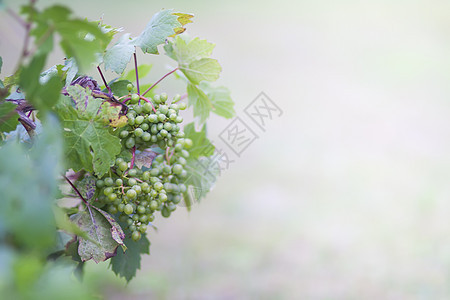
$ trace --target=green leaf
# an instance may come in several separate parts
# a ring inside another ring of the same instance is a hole
[[[141,239],[136,242],[130,239],[131,234],[128,234],[126,239],[124,241],[128,248],[126,251],[122,251],[122,249],[117,250],[117,255],[112,258],[110,264],[111,268],[115,274],[126,279],[128,282],[136,275],[136,271],[140,269],[141,263],[141,254],[149,254],[150,243],[145,234],[142,234]]]
[[[180,66],[187,66],[192,62],[204,58],[208,58],[210,57],[215,46],[214,44],[210,43],[203,39],[195,38],[191,40],[187,37],[177,36],[174,40],[164,46],[167,55],[178,62]]]
[[[16,105],[10,102],[3,102],[5,103],[0,103],[0,132],[9,132],[15,130],[19,122],[18,121],[18,115],[15,111]]]
[[[65,60],[65,64],[63,69],[61,70],[66,71],[66,81],[65,86],[69,86],[76,76],[78,72],[78,67],[74,58],[70,58]]]
[[[187,86],[188,102],[189,106],[193,106],[194,117],[199,117],[200,124],[204,123],[209,116],[210,112],[213,108],[212,104],[207,95],[200,89],[196,86],[190,83],[189,82]]]
[[[44,112],[52,107],[56,103],[59,98],[62,86],[62,83],[58,72],[54,73],[44,73],[41,78],[41,70],[42,70],[46,60],[46,55],[35,55],[29,65],[23,68],[20,74],[19,83],[20,87],[24,90],[28,101],[36,108]]]
[[[111,70],[119,74],[123,73],[132,56],[135,51],[134,41],[130,38],[130,34],[124,34],[121,38],[114,46],[107,50],[104,56],[105,70]]]
[[[188,209],[189,209],[192,204],[198,202],[207,195],[214,185],[220,172],[220,167],[215,158],[211,157],[201,157],[194,160],[190,159],[185,166],[185,170],[187,171],[187,177],[185,181],[186,186],[188,187],[186,191],[183,195],[184,201]]]
[[[135,41],[135,45],[141,48],[144,53],[158,54],[157,46],[163,44],[167,38],[175,33],[175,29],[180,27],[181,25],[178,20],[178,16],[174,15],[171,10],[162,10],[154,15],[142,33],[137,37]]]
[[[114,256],[117,250],[119,244],[113,237],[111,229],[114,228],[102,213],[92,208],[90,212],[87,210],[71,216],[71,220],[81,228],[95,243],[90,240],[79,237],[79,243],[78,252],[82,260],[85,261],[92,259],[97,263],[104,261]]]
[[[109,86],[111,89],[111,90],[116,97],[121,97],[129,94],[129,92],[127,88],[127,85],[131,83],[129,80],[119,80],[118,81],[114,81],[114,82],[109,84]]]
[[[207,96],[209,100],[212,105],[212,111],[218,115],[224,117],[228,119],[233,117],[235,114],[234,107],[233,109],[234,103],[231,98],[229,89],[223,86],[218,87],[214,87],[209,83],[204,81],[200,83],[199,87]]]
[[[55,240],[55,223],[51,203],[58,191],[58,180],[61,170],[59,163],[62,152],[60,133],[61,129],[56,119],[50,115],[46,119],[42,133],[35,141],[33,147],[29,150],[14,140],[10,140],[0,148],[0,188],[1,192],[0,211],[0,227],[7,228],[8,232],[14,237],[14,242],[32,249],[46,249],[52,246]]]
[[[210,58],[202,58],[202,59],[194,61],[187,66],[180,66],[180,70],[184,73],[191,83],[195,84],[199,84],[202,80],[210,81],[214,81],[218,79],[220,75],[219,75],[221,71],[221,67],[217,60]]]
[[[64,101],[57,107],[57,111],[63,122],[65,146],[65,152],[67,159],[67,167],[77,171],[84,169],[90,172],[94,171],[96,175],[101,176],[105,174],[113,163],[116,156],[120,153],[121,149],[120,139],[110,133],[110,127],[104,125],[104,118],[108,111],[99,110],[103,102],[102,100],[93,98],[90,91],[80,86],[76,85],[67,87],[68,92],[75,102],[76,109],[71,106],[70,102]]]
[[[221,68],[217,60],[210,58],[215,45],[204,40],[197,38],[191,40],[177,36],[176,38],[164,47],[167,55],[178,62],[180,70],[184,73],[188,80],[195,85],[199,84],[202,80],[211,81],[217,80],[221,71]]]
[[[215,148],[213,144],[209,140],[206,135],[207,135],[206,130],[206,123],[198,133],[195,129],[194,123],[190,123],[185,126],[183,130],[185,134],[185,138],[188,138],[192,140],[193,144],[192,148],[188,150],[190,154],[189,156],[189,160],[195,160],[203,156],[211,156],[214,152]]]

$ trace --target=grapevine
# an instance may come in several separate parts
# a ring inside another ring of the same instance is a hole
[[[68,8],[58,4],[38,11],[33,0],[21,8],[21,16],[8,8],[7,12],[25,28],[24,46],[16,68],[11,75],[0,79],[0,189],[6,191],[0,204],[0,246],[5,245],[26,256],[32,255],[40,264],[50,257],[58,261],[69,257],[79,271],[89,259],[97,263],[109,261],[113,272],[129,281],[140,267],[140,255],[149,253],[149,231],[161,216],[168,219],[179,206],[191,208],[192,203],[204,198],[215,182],[199,169],[198,162],[209,158],[214,152],[214,147],[207,137],[207,121],[212,113],[229,119],[235,115],[229,89],[211,84],[218,79],[221,68],[217,60],[211,57],[214,45],[202,39],[189,37],[186,33],[186,25],[192,22],[193,15],[164,9],[154,14],[140,35],[133,37],[127,33],[117,36],[122,31],[102,23],[73,17]],[[143,53],[156,56],[162,52],[173,60],[176,66],[153,82],[146,82],[143,78],[150,73],[151,66],[138,64],[138,49]],[[45,63],[54,46],[55,37],[59,38],[61,47],[66,56],[60,64],[44,70]],[[159,83],[170,77],[186,82],[186,91],[157,91]],[[115,74],[112,80],[107,81],[104,70]],[[196,122],[185,124],[191,112]],[[16,190],[28,190],[33,194],[26,195]],[[194,195],[190,192],[194,188],[201,192]],[[3,60],[0,55],[0,73]]]

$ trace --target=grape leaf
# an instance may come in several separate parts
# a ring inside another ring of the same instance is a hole
[[[119,244],[112,236],[112,229],[113,227],[103,214],[96,210],[92,207],[90,212],[84,211],[71,216],[71,220],[87,233],[88,235],[93,241],[79,237],[79,243],[78,252],[82,260],[85,261],[92,259],[97,263],[104,261],[111,257],[115,256]]]
[[[189,23],[192,23],[192,20],[191,20],[194,16],[190,14],[180,13],[174,13],[172,14],[178,17],[177,19],[178,21],[181,25],[182,26],[174,29],[175,34],[170,37],[183,33],[186,30],[183,26]]]
[[[207,42],[208,41],[197,38],[190,40],[178,36],[164,47],[167,55],[178,62],[180,71],[181,70],[189,81],[195,85],[199,84],[203,80],[210,81],[214,81],[218,79],[221,68],[217,60],[209,58],[215,45]]]
[[[5,102],[0,104],[0,132],[9,132],[15,130],[18,124],[18,116],[16,112],[15,111],[16,105],[10,102]]]
[[[194,123],[190,123],[185,126],[183,130],[185,134],[185,138],[188,138],[192,140],[193,144],[192,148],[188,150],[190,154],[188,160],[195,160],[203,156],[209,156],[213,155],[215,148],[213,144],[209,140],[206,135],[206,123],[199,132],[195,131],[195,127]]]
[[[121,97],[129,94],[129,92],[127,88],[127,85],[131,83],[129,80],[117,80],[119,81],[115,81],[109,84],[109,86],[111,90],[116,97]]]
[[[134,40],[130,39],[130,34],[124,34],[120,39],[114,46],[107,50],[104,56],[105,70],[109,69],[119,74],[123,73],[132,56],[135,51]]]
[[[196,86],[190,83],[189,82],[187,86],[188,102],[189,106],[193,106],[193,112],[195,117],[199,117],[200,123],[201,124],[205,122],[213,108],[212,104],[207,95],[200,89]]]
[[[159,154],[153,151],[142,151],[138,153],[137,153],[135,157],[135,165],[140,169],[142,169],[142,167],[151,168],[152,162],[154,158]]]
[[[232,99],[231,100],[230,92],[228,88],[222,86],[218,87],[212,87],[210,83],[204,81],[200,83],[199,88],[205,93],[209,100],[212,105],[212,111],[218,115],[227,118],[232,118],[235,114],[234,107],[233,109],[234,103]]]
[[[62,152],[62,145],[60,145],[60,127],[56,119],[49,115],[46,119],[43,132],[35,142],[32,148],[28,149],[14,139],[10,140],[0,148],[0,188],[1,192],[0,211],[0,225],[5,226],[14,238],[14,242],[32,249],[47,249],[55,242],[55,223],[52,210],[52,202],[58,190],[58,181],[54,179],[59,176],[61,169],[59,163]]]
[[[94,206],[91,206],[95,209],[102,214],[109,223],[111,226],[110,232],[113,239],[115,241],[120,245],[121,245],[124,251],[128,248],[124,245],[125,234],[122,229],[118,222],[108,213]]]
[[[220,172],[220,167],[214,157],[201,157],[197,159],[189,159],[185,167],[188,174],[186,178],[185,183],[188,188],[183,194],[184,203],[189,210],[193,203],[197,203],[203,198],[204,198],[214,185]]]
[[[71,84],[71,83],[77,75],[78,71],[78,67],[74,58],[70,58],[65,60],[65,64],[63,69],[62,70],[66,72],[66,81],[65,86],[67,86]]]
[[[136,271],[141,268],[141,254],[150,254],[149,250],[150,246],[150,242],[147,238],[146,234],[142,234],[141,239],[136,242],[130,239],[131,234],[128,234],[124,242],[125,242],[128,248],[126,251],[118,250],[117,255],[111,258],[110,266],[114,273],[119,276],[125,278],[128,282],[136,275]]]
[[[62,101],[56,109],[63,122],[65,145],[65,152],[67,159],[68,167],[76,171],[83,169],[90,172],[94,171],[99,177],[107,172],[114,161],[116,156],[120,153],[121,149],[120,139],[110,133],[110,129],[104,125],[102,120],[107,112],[107,110],[98,110],[104,101],[93,98],[89,89],[85,89],[78,85],[67,87],[67,91],[76,103],[76,109],[73,108],[71,104],[66,101]]]
[[[135,41],[135,45],[141,48],[144,53],[158,54],[157,46],[163,44],[167,38],[175,33],[175,29],[182,26],[178,20],[178,16],[174,15],[171,10],[162,10],[154,15],[142,33],[137,37]]]
[[[184,73],[191,83],[195,84],[199,84],[202,80],[210,81],[214,81],[218,79],[221,71],[221,67],[217,60],[210,58],[204,58],[192,62],[186,66],[180,66],[180,70]]]

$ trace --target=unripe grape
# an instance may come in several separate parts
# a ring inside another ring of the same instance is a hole
[[[170,105],[170,109],[172,109],[176,111],[178,111],[179,107],[177,104],[174,103]]]
[[[141,238],[141,233],[138,231],[133,231],[132,234],[131,239],[132,237],[132,240],[136,242],[140,240]]]
[[[131,204],[126,204],[123,210],[124,213],[128,215],[129,215],[133,213],[133,208]]]
[[[172,103],[174,103],[178,102],[181,98],[182,97],[178,94],[175,94],[172,100]]]
[[[142,107],[143,107],[143,111],[146,113],[150,113],[152,111],[152,107],[151,103],[146,102]]]
[[[143,131],[147,131],[149,128],[149,124],[145,123],[144,123],[140,125],[140,127]]]
[[[144,223],[148,223],[148,219],[147,215],[144,214],[140,216],[139,219],[140,222],[146,224]]]
[[[133,89],[133,86],[130,82],[130,84],[127,84],[127,89],[130,93]]]
[[[125,144],[126,147],[129,148],[129,149],[134,147],[135,145],[135,139],[133,137],[129,137],[131,138],[128,138]]]
[[[175,114],[170,114],[169,116],[170,120],[175,121],[178,116]]]
[[[112,202],[116,200],[117,198],[117,194],[113,193],[112,193],[108,195],[108,198],[110,202]]]
[[[128,125],[133,126],[135,123],[135,119],[136,118],[132,117],[127,119],[129,120],[127,121]]]
[[[142,136],[144,132],[143,129],[138,127],[138,129],[137,127],[134,131],[134,135],[137,137],[138,137]],[[141,117],[143,116],[139,116],[138,118]]]
[[[163,202],[167,201],[168,198],[166,194],[161,193],[160,195],[159,193],[159,198],[161,202]]]
[[[168,97],[167,93],[164,92],[160,94],[161,101],[165,102],[168,98]]]
[[[156,182],[153,186],[156,191],[161,191],[163,188],[164,187],[162,183],[160,182]]]
[[[165,123],[164,125],[164,129],[168,131],[172,130],[173,126],[172,123]]]
[[[101,180],[97,180],[96,182],[96,186],[99,188],[103,187],[105,185],[104,181],[100,179]]]
[[[151,139],[151,134],[147,132],[144,132],[142,136],[142,140],[146,142],[150,141]]]
[[[106,187],[103,191],[104,195],[107,196],[108,196],[113,193],[113,188],[111,187]]]
[[[127,197],[131,199],[135,199],[137,196],[137,192],[133,189],[129,189],[126,193]]]
[[[182,123],[183,122],[183,118],[181,116],[177,116],[175,120],[176,123]]]
[[[108,207],[108,212],[112,214],[116,214],[118,211],[116,207],[117,206],[111,205],[109,206]]]
[[[136,185],[133,186],[132,189],[135,190],[138,195],[142,193],[142,191],[141,186],[136,184]]]
[[[131,96],[131,100],[129,101],[133,104],[139,103],[138,102],[140,98],[139,95],[135,93],[136,94],[132,94]]]
[[[117,206],[119,212],[123,212],[125,207],[125,204],[121,203]]]
[[[157,201],[153,200],[150,202],[150,209],[152,210],[156,210],[159,205]]]
[[[180,164],[175,164],[172,169],[173,174],[180,175],[183,170],[183,166]]]
[[[135,104],[134,109],[137,114],[141,114],[143,110],[142,106],[136,105]]]
[[[161,170],[158,168],[152,168],[150,171],[150,175],[153,176],[157,176],[159,175]]]
[[[139,125],[143,123],[144,119],[144,117],[140,115],[136,117],[135,122],[138,126]]]
[[[158,115],[158,120],[161,122],[165,121],[166,117],[166,115],[161,113],[161,114]]]
[[[136,222],[139,221],[139,215],[138,214],[134,214],[132,217],[132,220]]]
[[[155,114],[150,114],[147,118],[148,121],[152,123],[156,123],[158,120],[158,116]]]
[[[181,152],[182,157],[187,158],[189,157],[189,152],[188,151],[183,149]]]
[[[137,175],[137,169],[130,169],[128,173],[129,176],[134,177]]]
[[[182,102],[177,105],[179,105],[179,109],[181,110],[185,110],[187,108],[187,104],[184,102]]]
[[[119,135],[120,138],[122,139],[126,138],[129,134],[130,133],[126,130],[122,130]]]
[[[124,162],[121,162],[118,166],[119,170],[124,171],[128,169],[128,163],[123,161]]]
[[[153,100],[154,103],[157,104],[161,103],[161,100],[160,95],[154,95]]]
[[[145,233],[147,229],[147,225],[143,224],[140,224],[138,229],[141,233]],[[147,218],[148,220],[148,217]]]
[[[158,111],[159,109],[160,113],[165,115],[165,113],[166,115],[169,109],[166,105],[160,105]]]
[[[107,186],[112,186],[114,183],[113,179],[109,177],[108,177],[104,179],[104,184]]]
[[[161,215],[166,218],[170,217],[171,213],[171,212],[168,208],[167,206],[163,206],[162,210],[161,211]]]

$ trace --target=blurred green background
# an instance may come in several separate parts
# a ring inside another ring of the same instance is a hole
[[[106,299],[142,299],[153,298],[188,299],[287,298],[310,299],[450,299],[450,122],[450,58],[450,2],[442,0],[383,0],[361,1],[351,0],[285,1],[93,1],[61,1],[78,15],[93,20],[103,18],[104,22],[138,35],[155,12],[164,7],[195,14],[194,23],[187,26],[189,34],[216,43],[214,54],[224,68],[219,83],[231,89],[238,115],[260,136],[237,158],[218,136],[231,121],[213,117],[209,123],[209,137],[235,161],[221,175],[214,190],[188,214],[182,207],[169,219],[157,219],[158,232],[150,231],[151,255],[144,258],[142,269],[127,287],[123,281],[112,278],[106,293]],[[23,30],[3,11],[0,16],[0,53],[4,61],[2,76],[12,71],[21,46]],[[264,132],[247,119],[243,109],[263,90],[283,111],[283,115],[268,122]],[[139,62],[156,64],[147,81],[154,81],[165,73],[168,65],[175,66],[169,59],[139,54]],[[160,89],[182,93],[180,82],[166,80]],[[104,275],[106,266],[89,264],[88,274]],[[61,62],[62,56],[57,51],[48,65]],[[5,1],[14,8],[25,1]],[[58,1],[37,1],[42,7]]]

